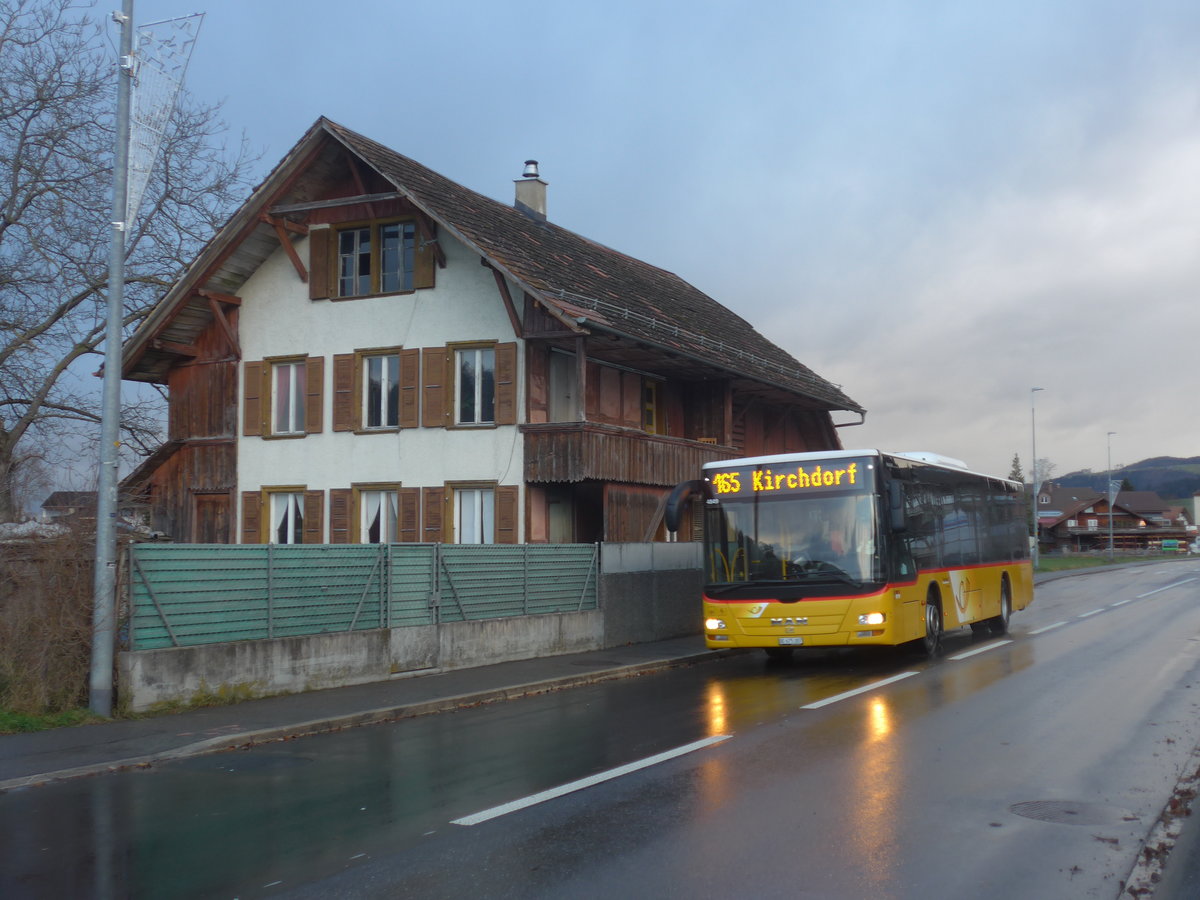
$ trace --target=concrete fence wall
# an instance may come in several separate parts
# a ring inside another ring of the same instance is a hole
[[[652,641],[699,633],[701,576],[698,544],[603,544],[599,580],[599,608],[592,610],[258,640],[123,652],[118,656],[120,702],[132,712],[175,703],[188,703],[214,695],[234,699],[298,692],[384,680],[399,674],[447,670]]]

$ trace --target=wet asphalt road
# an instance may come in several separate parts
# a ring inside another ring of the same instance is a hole
[[[973,640],[968,630],[951,634],[943,657],[930,663],[904,652],[810,654],[770,667],[757,654],[517,701],[0,794],[0,897],[729,897],[912,898],[1115,897],[1200,735],[1200,563],[1182,562],[1066,579],[1043,586],[1033,608],[1015,615],[1010,642]],[[725,738],[678,757],[475,824],[452,824],[471,815],[693,743]]]

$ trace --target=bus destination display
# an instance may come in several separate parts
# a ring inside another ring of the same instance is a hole
[[[777,470],[767,467],[741,468],[713,473],[709,476],[715,493],[719,497],[746,496],[768,494],[802,494],[819,491],[840,491],[853,492],[871,489],[870,464],[863,460],[838,461],[785,467]]]

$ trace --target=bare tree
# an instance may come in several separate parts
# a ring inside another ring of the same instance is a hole
[[[110,234],[116,79],[114,54],[101,26],[71,0],[0,0],[0,265],[0,522],[15,519],[22,466],[37,458],[54,465],[56,452],[78,445],[70,439],[99,423],[99,382],[93,379],[104,334]],[[184,98],[175,110],[137,220],[127,235],[123,322],[128,334],[147,314],[153,304],[248,189],[251,160],[242,141],[226,148],[218,106],[201,106]],[[159,415],[143,401],[126,406],[122,415],[122,439],[146,453],[158,442]]]

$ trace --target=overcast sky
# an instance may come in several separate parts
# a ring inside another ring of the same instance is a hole
[[[1200,456],[1200,4],[1193,0],[1098,0],[729,2],[725,0],[523,0],[354,0],[136,0],[138,24],[198,11],[206,13],[186,87],[201,102],[225,101],[225,121],[263,154],[262,174],[323,114],[481,193],[509,203],[525,158],[540,160],[551,221],[678,274],[750,321],[757,329],[868,409],[866,423],[840,429],[844,446],[931,450],[963,459],[973,468],[1007,474],[1015,452],[1027,470],[1031,449],[1031,387],[1036,387],[1036,449],[1062,474],[1079,468],[1105,469],[1109,430],[1114,465],[1158,455]]]

